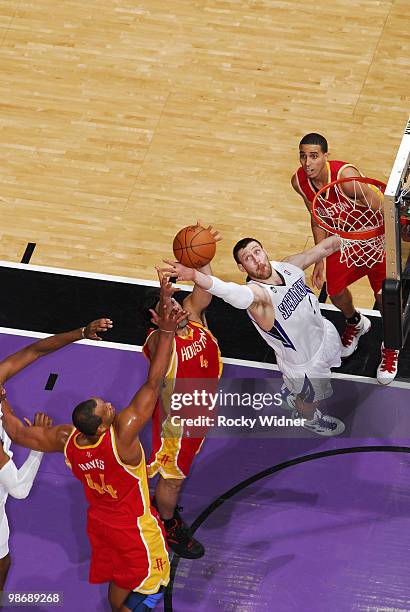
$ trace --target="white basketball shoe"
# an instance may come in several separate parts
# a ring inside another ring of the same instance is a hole
[[[400,351],[398,350],[385,348],[383,342],[381,348],[381,361],[378,367],[377,372],[377,380],[380,384],[387,385],[393,381],[397,374],[398,368],[398,360]]]
[[[347,323],[341,338],[342,345],[341,356],[342,358],[346,358],[352,355],[355,350],[357,349],[359,338],[370,330],[371,326],[370,320],[362,314],[361,315],[358,325]]]

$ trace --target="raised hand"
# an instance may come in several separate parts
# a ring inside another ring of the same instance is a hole
[[[174,333],[177,328],[179,323],[188,318],[189,312],[179,307],[177,308],[171,308],[165,303],[163,307],[163,312],[160,314],[155,311],[151,309],[150,310],[152,317],[152,322],[162,331],[170,333]]]
[[[195,269],[187,267],[177,262],[169,260],[164,259],[163,261],[169,266],[161,269],[161,272],[168,274],[173,277],[177,277],[177,281],[193,281],[195,277]]]
[[[170,280],[170,274],[166,272],[158,267],[156,267],[157,272],[160,283],[160,311],[161,313],[163,304],[167,304],[172,309],[172,298],[173,294],[181,289],[173,286]]]
[[[206,227],[199,219],[196,224],[208,230],[211,234],[216,242],[223,240],[222,236],[218,230],[214,228],[211,224]]]
[[[113,324],[110,318],[101,318],[90,323],[82,330],[82,334],[84,338],[93,340],[100,341],[103,339],[97,333],[103,333],[107,331],[113,327]]]
[[[27,426],[36,426],[46,428],[51,428],[53,424],[53,421],[51,417],[50,417],[46,414],[42,412],[36,412],[35,415],[34,419],[34,423],[30,423],[32,422],[26,417],[24,417],[24,420]]]
[[[322,259],[321,261],[315,264],[314,269],[312,275],[312,283],[313,287],[318,289],[321,290],[323,286],[324,280],[324,262]]]

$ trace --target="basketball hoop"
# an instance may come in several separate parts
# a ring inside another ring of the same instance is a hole
[[[312,214],[318,225],[330,233],[339,235],[341,239],[340,260],[346,263],[349,268],[353,265],[371,267],[384,259],[385,251],[384,221],[382,204],[384,191],[386,186],[383,182],[365,177],[349,177],[336,180],[326,185],[317,192],[312,204]],[[349,189],[349,195],[343,189],[343,183],[350,183],[344,187]],[[376,209],[379,196],[381,206]]]

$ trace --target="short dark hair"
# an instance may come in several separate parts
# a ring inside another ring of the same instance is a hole
[[[143,298],[137,307],[138,324],[142,324],[145,332],[149,328],[153,326],[151,312],[150,314],[150,309],[155,310],[156,307],[160,299],[160,287],[148,287],[144,293]],[[185,298],[189,294],[184,291],[179,291],[172,297],[182,305]]]
[[[262,244],[256,239],[254,238],[244,238],[239,241],[236,244],[233,249],[233,256],[237,264],[241,263],[238,254],[239,251],[244,248],[251,242],[255,242],[260,245],[261,248],[263,248]]]
[[[102,422],[102,418],[94,413],[97,404],[94,399],[89,399],[82,402],[75,407],[72,414],[72,420],[75,427],[82,433],[88,436],[94,436],[99,426]]]
[[[320,146],[322,153],[328,153],[328,144],[326,139],[321,135],[317,133],[309,133],[303,137],[298,146],[305,145],[316,145]]]
[[[157,304],[160,298],[160,291],[159,287],[149,287],[144,293],[143,298],[138,307],[138,314],[141,322],[143,322],[145,327],[150,327],[152,315],[149,311],[150,309],[155,310]]]

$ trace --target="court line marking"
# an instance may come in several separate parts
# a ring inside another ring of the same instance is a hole
[[[382,445],[346,447],[338,449],[332,449],[304,455],[284,461],[280,463],[260,471],[238,483],[214,499],[197,517],[190,526],[193,534],[205,522],[207,518],[227,501],[246,488],[265,478],[273,475],[288,468],[293,467],[312,461],[328,457],[365,453],[389,452],[398,453],[410,453],[410,448],[402,446]],[[164,608],[165,612],[173,612],[173,596],[175,579],[181,557],[174,555],[171,561],[171,572],[170,581],[165,591],[164,602]]]
[[[159,287],[159,282],[122,276],[111,275],[73,270],[61,268],[56,268],[44,266],[11,262],[0,260],[0,267],[25,270],[26,271],[35,271],[58,275],[65,275],[83,278],[88,278],[96,280],[100,280],[153,287]],[[364,314],[376,317],[380,317],[381,313],[377,310],[360,308],[359,310]],[[320,303],[321,310],[330,310],[339,311],[333,304],[326,304]],[[178,284],[174,285],[185,291],[192,291],[192,285]]]
[[[142,352],[142,346],[112,342],[87,340],[79,340],[75,343],[91,346],[119,350],[133,352]],[[267,363],[226,357],[222,357],[223,364],[275,371],[279,371],[277,364]],[[0,334],[11,335],[39,339],[48,338],[50,334],[10,328],[0,327]],[[373,384],[383,388],[383,386],[378,383],[376,378],[358,375],[333,372],[331,377],[335,379],[349,380],[362,383]],[[395,380],[387,386],[397,388],[410,389],[410,382]]]

